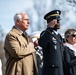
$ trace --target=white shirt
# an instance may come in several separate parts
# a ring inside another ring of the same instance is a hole
[[[21,31],[17,26],[15,26],[17,29],[23,33],[22,29]]]
[[[25,35],[27,34],[21,30],[16,26],[15,26],[19,31]]]
[[[54,30],[53,30],[56,34],[57,36],[58,34],[58,32]]]
[[[68,43],[65,44],[65,45],[70,48],[70,49],[74,51],[75,57],[76,55],[76,44],[72,45]]]

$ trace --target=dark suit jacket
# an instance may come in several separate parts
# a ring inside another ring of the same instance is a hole
[[[52,28],[48,27],[46,30],[41,33],[39,41],[39,45],[43,48],[43,65],[44,63],[43,68],[43,75],[63,75],[63,71],[62,58],[63,55],[62,54],[63,51],[61,50],[63,49],[62,46],[62,40],[60,35],[59,34],[57,35],[55,34]]]
[[[64,53],[63,51],[64,57],[64,72],[65,74],[63,75],[76,75],[76,56],[74,54],[73,50],[72,50],[68,47],[65,46],[64,49]]]

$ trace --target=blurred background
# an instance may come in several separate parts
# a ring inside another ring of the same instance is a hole
[[[30,34],[33,32],[37,31],[41,31],[45,29],[46,29],[46,22],[43,17],[44,17],[45,14],[50,11],[56,9],[60,9],[62,13],[61,14],[61,20],[62,18],[61,23],[61,28],[58,32],[61,34],[65,34],[63,33],[69,28],[75,28],[76,30],[76,0],[0,0],[0,58],[2,62],[2,67],[3,75],[4,75],[5,71],[5,63],[6,61],[4,51],[3,49],[4,41],[6,35],[11,29],[14,24],[13,17],[15,13],[23,11],[21,12],[25,12],[28,13],[29,17],[30,17],[30,21],[31,23],[29,29],[26,31]]]

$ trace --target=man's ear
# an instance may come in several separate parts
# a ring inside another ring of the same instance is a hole
[[[20,22],[19,20],[16,20],[16,21],[17,26]]]

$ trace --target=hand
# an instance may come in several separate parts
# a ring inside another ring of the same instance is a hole
[[[57,19],[53,19],[52,21],[48,23],[48,26],[52,28],[54,28],[57,23]]]
[[[34,47],[34,45],[31,41],[29,44],[30,51],[31,50],[33,52],[35,52],[36,51]]]
[[[53,19],[52,22],[52,27],[56,27],[55,26],[57,23],[57,19]]]
[[[30,47],[34,47],[34,45],[31,41],[29,44]]]

